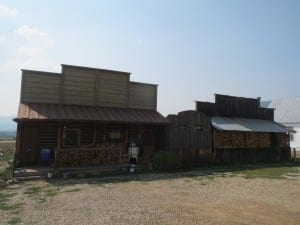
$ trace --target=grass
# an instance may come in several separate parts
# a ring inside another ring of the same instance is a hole
[[[11,210],[15,211],[16,210],[20,208],[22,204],[23,203],[18,203],[10,204],[8,203],[11,197],[13,197],[17,194],[15,193],[10,193],[0,192],[0,210],[6,211]]]
[[[58,193],[58,189],[52,188],[47,188],[49,189],[45,189],[44,192],[45,196],[52,197],[56,196],[59,192]]]
[[[14,156],[15,142],[0,142],[0,151],[5,155],[1,156],[0,157],[0,161],[7,162],[8,162],[13,159]]]
[[[29,196],[34,196],[39,195],[42,191],[42,187],[38,186],[33,186],[35,187],[31,187],[27,189],[24,193],[25,194]]]
[[[261,168],[249,169],[242,171],[242,173],[245,177],[250,179],[253,178],[258,178],[277,179],[281,179],[285,177],[283,176],[289,173],[296,173],[300,174],[300,169],[296,167],[273,167],[269,168],[267,167],[265,168]]]
[[[23,193],[25,194],[31,198],[35,200],[37,200],[38,203],[43,203],[47,202],[47,197],[53,197],[59,194],[59,188],[52,188],[47,186],[41,187],[43,186],[34,186],[29,188]]]
[[[13,225],[21,223],[21,218],[17,217],[15,217],[11,218],[7,223],[10,225]]]
[[[0,209],[5,211],[12,210],[14,211],[20,208],[23,204],[24,203],[19,203],[9,204],[5,203],[5,204],[0,205]]]
[[[4,180],[8,180],[12,178],[13,173],[13,169],[12,168],[8,163],[13,160],[14,155],[15,143],[16,142],[0,142],[0,152],[3,153],[3,156],[0,156],[0,175],[0,179]],[[8,165],[6,166],[1,166],[2,165]]]

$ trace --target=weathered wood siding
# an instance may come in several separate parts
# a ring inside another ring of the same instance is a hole
[[[21,98],[21,102],[26,102],[47,103],[59,103],[60,99],[60,74],[49,73],[33,71],[23,71],[22,76]]]
[[[212,141],[211,137],[212,133],[212,129],[209,117],[202,113],[194,111],[185,111],[175,115],[169,115],[167,118],[170,123],[167,129],[168,149],[179,153],[187,165],[184,166],[189,166],[211,162],[212,158]]]
[[[231,96],[216,94],[215,97],[215,103],[205,102],[196,102],[196,111],[204,113],[209,116],[217,116],[234,117],[253,118],[269,120],[274,120],[274,109],[264,108],[260,107],[260,98],[255,99],[251,98],[247,98]]]
[[[157,98],[157,85],[145,84],[144,83],[130,82],[129,85],[129,106],[130,108],[134,108],[152,110],[156,110]]]
[[[122,74],[105,72],[101,72],[98,74],[97,85],[97,105],[101,106],[114,107],[119,107],[124,108],[128,106],[128,90],[129,76]]]
[[[157,104],[157,85],[143,83],[131,82],[129,81],[130,75],[129,73],[106,70],[63,65],[62,74],[56,73],[52,73],[24,70],[23,72],[21,98],[21,102],[49,103],[75,105],[101,106],[106,107],[131,108],[151,110],[156,110]]]
[[[63,102],[64,104],[87,105],[94,105],[95,103],[96,95],[95,97],[96,79],[96,75],[95,71],[91,70],[81,70],[69,68],[65,68],[64,67],[62,80],[63,86],[62,95],[63,93]]]

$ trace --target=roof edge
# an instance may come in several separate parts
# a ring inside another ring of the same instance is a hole
[[[86,70],[101,71],[105,72],[120,73],[128,75],[132,75],[131,74],[130,72],[120,71],[116,70],[106,69],[91,67],[78,66],[74,65],[65,64],[61,64],[62,67],[67,67],[77,69]]]

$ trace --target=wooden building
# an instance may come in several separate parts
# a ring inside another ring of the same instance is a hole
[[[62,73],[54,73],[26,70],[22,70],[21,94],[18,115],[16,119],[17,127],[15,162],[15,167],[43,166],[45,164],[42,152],[47,152],[46,165],[55,168],[92,167],[111,166],[120,167],[129,163],[131,159],[128,150],[130,144],[139,148],[138,165],[147,165],[155,149],[159,147],[158,138],[160,130],[166,125],[167,121],[162,115],[157,112],[157,85],[130,81],[130,73],[110,70],[66,65],[62,65]]]
[[[188,164],[195,164],[211,162],[252,162],[274,160],[284,160],[289,158],[290,151],[289,144],[289,137],[286,129],[281,125],[274,121],[274,109],[260,107],[260,98],[254,99],[215,94],[215,103],[196,101],[196,111],[185,111],[181,112],[177,115],[170,115],[167,117],[170,123],[168,130],[168,148],[177,152],[183,157]]]

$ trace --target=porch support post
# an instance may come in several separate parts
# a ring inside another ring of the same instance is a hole
[[[57,139],[57,147],[55,152],[54,163],[54,168],[56,169],[58,167],[57,162],[59,158],[59,154],[61,146],[62,132],[62,128],[60,127],[58,128]]]
[[[15,153],[14,157],[13,166],[14,168],[19,166],[20,153],[21,143],[21,137],[22,131],[21,133],[22,126],[21,122],[18,122],[17,127],[16,142]]]

